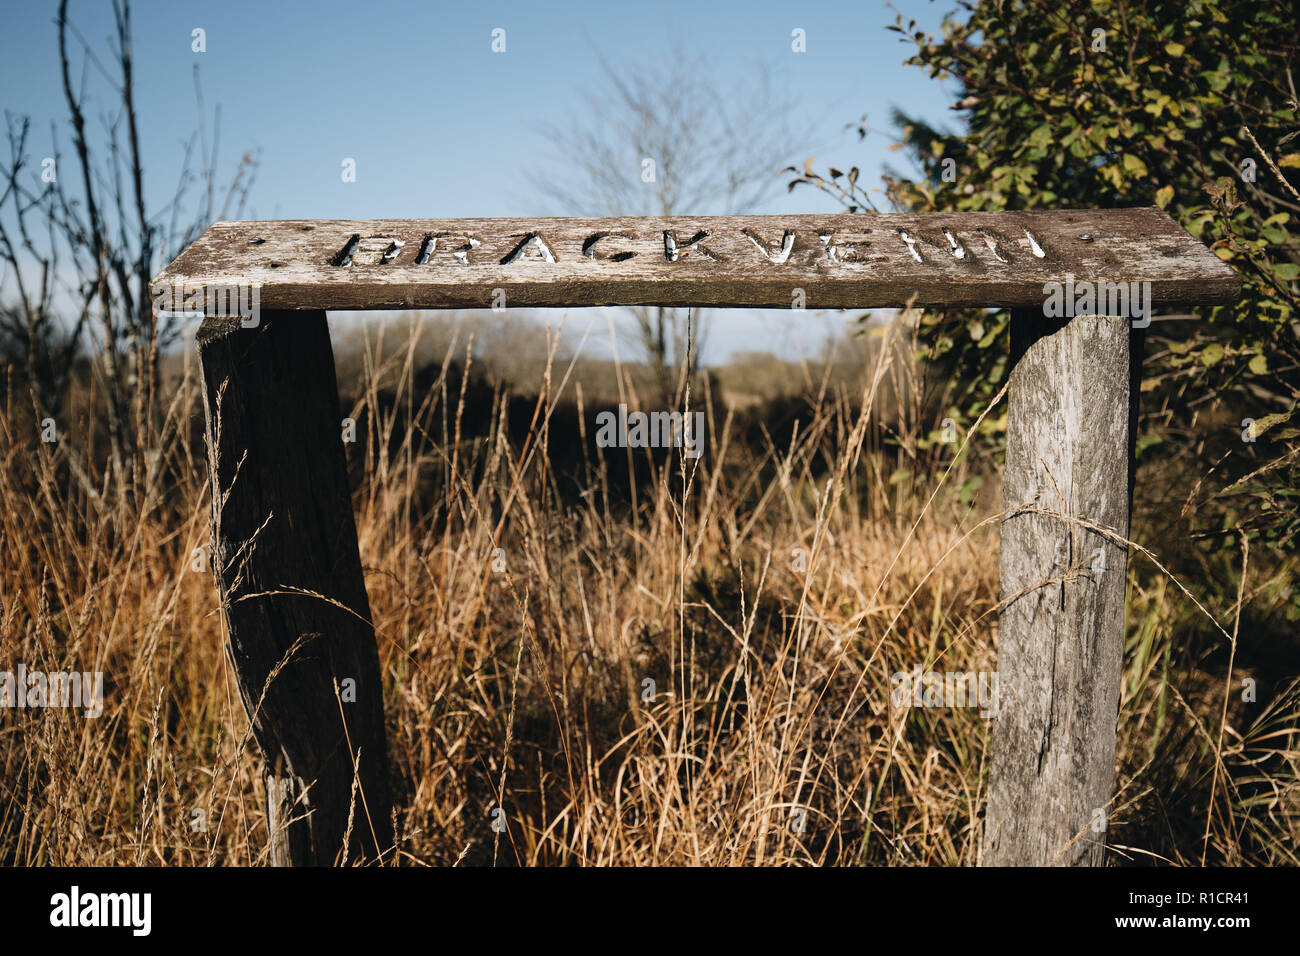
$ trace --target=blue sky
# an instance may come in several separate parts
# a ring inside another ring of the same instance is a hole
[[[757,0],[634,3],[580,0],[547,2],[245,2],[154,2],[132,5],[137,97],[146,152],[146,190],[156,209],[174,193],[185,143],[199,125],[192,70],[197,63],[209,119],[215,106],[221,107],[219,174],[228,176],[242,152],[258,150],[259,166],[247,213],[250,218],[351,218],[564,215],[529,179],[554,153],[541,131],[583,109],[585,91],[599,92],[607,83],[601,63],[653,59],[679,43],[721,78],[743,78],[764,70],[805,109],[797,124],[813,130],[795,163],[815,154],[817,168],[860,166],[863,181],[877,182],[885,163],[903,164],[883,134],[862,141],[846,126],[866,113],[873,128],[888,132],[891,106],[951,126],[952,87],[902,63],[913,47],[885,28],[899,13],[935,30],[954,0],[829,0],[808,6]],[[0,41],[0,86],[4,110],[33,118],[32,156],[48,152],[50,122],[65,119],[58,67],[54,0],[6,4],[6,30]],[[786,355],[815,351],[827,332],[844,328],[844,316],[805,316],[713,311],[705,361],[722,361],[732,349],[762,346]],[[81,0],[70,5],[71,20],[106,63],[113,26],[108,0]],[[782,189],[761,212],[822,212],[837,208],[830,198],[802,188],[789,195]],[[89,87],[101,112],[113,102],[102,77],[92,75]],[[344,157],[356,159],[357,181],[344,183],[339,172]],[[506,53],[491,52],[493,29],[506,30]],[[791,51],[791,30],[805,30],[807,52]],[[205,30],[206,53],[192,51],[193,29]],[[70,137],[65,126],[59,132],[66,157]],[[634,175],[640,157],[628,157]],[[599,330],[606,322],[590,310]]]

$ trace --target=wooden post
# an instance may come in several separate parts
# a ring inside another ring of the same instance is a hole
[[[251,724],[266,761],[271,860],[274,864],[319,865],[373,861],[393,846],[380,669],[360,560],[341,438],[341,421],[333,359],[324,311],[262,312],[258,326],[243,329],[240,317],[207,317],[198,334],[213,503],[213,565],[229,635],[228,651]]]
[[[1131,331],[1129,319],[1088,316],[1053,320],[1033,309],[1013,311],[1007,445],[1001,537],[1001,612],[998,642],[998,715],[995,721],[982,861],[984,865],[1101,865],[1104,861],[1106,823],[1111,813],[1124,634],[1127,548],[1115,539],[1128,537],[1132,481],[1132,454],[1142,334]],[[1108,535],[1042,511],[1054,512],[1109,530]]]

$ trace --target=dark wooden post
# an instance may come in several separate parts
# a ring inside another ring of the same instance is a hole
[[[1039,310],[1013,310],[1011,324],[1012,349],[1001,549],[1001,612],[998,643],[998,715],[995,721],[983,855],[984,865],[1098,865],[1104,862],[1106,823],[1110,816],[1124,635],[1127,548],[1115,538],[1128,538],[1132,480],[1132,451],[1142,333],[1130,329],[1129,319],[1088,316],[1050,320]],[[1109,536],[1070,521],[1069,517],[1110,531]]]
[[[229,635],[228,650],[252,726],[266,761],[271,860],[275,864],[319,865],[375,859],[393,847],[379,660],[362,573],[341,438],[341,420],[331,345],[324,311],[262,312],[258,325],[245,329],[239,317],[207,317],[198,335],[213,502],[213,565]]]

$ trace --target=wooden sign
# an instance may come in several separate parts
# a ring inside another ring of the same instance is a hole
[[[1159,209],[872,215],[325,221],[216,222],[156,279],[155,301],[176,301],[204,289],[236,283],[256,290],[260,308],[333,310],[627,305],[798,308],[933,306],[1018,307],[1043,305],[1048,283],[1143,283],[1150,302],[1191,304],[1232,299],[1240,285],[1233,272]]]
[[[212,485],[213,563],[241,693],[268,766],[268,827],[273,861],[312,864],[391,858],[393,848],[380,669],[354,524],[326,310],[621,305],[806,308],[929,306],[1011,307],[1011,340],[998,643],[998,697],[981,862],[994,865],[1103,864],[1114,801],[1116,718],[1121,691],[1130,498],[1143,331],[1152,304],[1187,305],[1234,302],[1240,282],[1229,268],[1157,208],[910,215],[757,216],[706,218],[520,219],[217,222],[154,281],[154,304],[161,309],[207,312],[198,336]],[[353,680],[358,702],[341,708],[336,687]],[[305,639],[315,641],[302,659],[281,667]],[[297,797],[309,785],[311,813],[303,814]],[[359,789],[366,824],[353,826]],[[699,452],[709,456],[708,436],[698,427]]]

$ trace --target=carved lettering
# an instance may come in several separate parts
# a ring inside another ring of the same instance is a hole
[[[404,241],[390,236],[366,236],[354,235],[334,259],[334,264],[340,266],[350,266],[354,265],[367,266],[390,264],[398,259],[404,246]]]
[[[869,232],[837,232],[819,235],[827,257],[831,263],[852,263],[878,260],[884,257],[868,251],[872,243]]]
[[[992,255],[999,263],[1010,263],[1010,259],[1003,256],[999,249],[999,242],[1002,243],[1002,249],[1010,254],[1010,246],[1014,245],[1013,241],[1004,234],[991,229],[983,228],[977,230]]]
[[[597,245],[603,240],[610,239],[630,240],[633,238],[623,233],[609,232],[596,232],[583,241],[582,252],[585,257],[592,259],[622,262],[632,258],[637,254],[633,251],[625,250],[610,252],[598,249]]]
[[[439,261],[446,261],[447,256],[460,265],[469,265],[469,254],[482,244],[479,240],[471,236],[453,233],[434,233],[425,235],[415,259],[415,264],[423,265]]]
[[[518,261],[527,261],[553,263],[557,261],[555,255],[540,234],[535,232],[526,234],[511,252],[501,259],[501,264],[505,265]]]
[[[331,264],[338,267],[343,267],[351,265],[354,253],[360,241],[360,235],[354,234],[347,241],[344,245],[332,259]]]
[[[697,232],[686,242],[680,242],[675,231],[667,230],[663,232],[664,238],[665,257],[668,262],[675,262],[687,258],[701,258],[711,261],[722,261],[722,257],[716,254],[703,244],[703,240],[708,237],[708,232],[702,230]]]
[[[785,230],[780,241],[779,247],[765,241],[752,230],[747,228],[740,230],[766,257],[770,261],[776,264],[785,264],[789,259],[795,243],[795,234],[793,230]]]
[[[1025,228],[1024,231],[1027,238],[1028,244],[1034,256],[1038,258],[1045,258],[1046,254],[1034,235],[1030,231],[1029,229]]]
[[[833,266],[904,261],[935,266],[954,262],[1015,264],[1018,255],[1040,260],[1052,257],[1036,234],[1023,226],[1015,227],[1021,235],[982,226],[956,230],[939,224],[915,227],[816,230],[806,227],[781,229],[779,237],[747,225],[737,230],[761,255],[763,260],[774,265],[812,265],[809,251],[816,246],[800,245],[799,231],[805,229],[820,240],[825,260]],[[490,261],[504,266],[520,262],[555,264],[562,259],[555,250],[596,262],[623,262],[655,255],[657,234],[613,229],[586,233],[557,234],[555,245],[537,231],[498,236],[488,243],[497,246]],[[354,234],[329,258],[332,266],[470,265],[472,254],[483,247],[483,241],[467,233],[447,231],[399,238],[389,235]],[[725,262],[729,257],[709,245],[710,230],[698,230],[688,236],[685,232],[666,228],[662,233],[664,259],[668,262],[690,261]]]
[[[899,236],[905,244],[912,258],[917,262],[932,261],[923,254],[921,247],[926,246],[934,251],[930,254],[942,260],[951,258],[961,260],[966,258],[967,251],[965,247],[950,230],[944,228],[940,230],[941,238],[920,231],[910,232],[904,229],[898,229]]]

